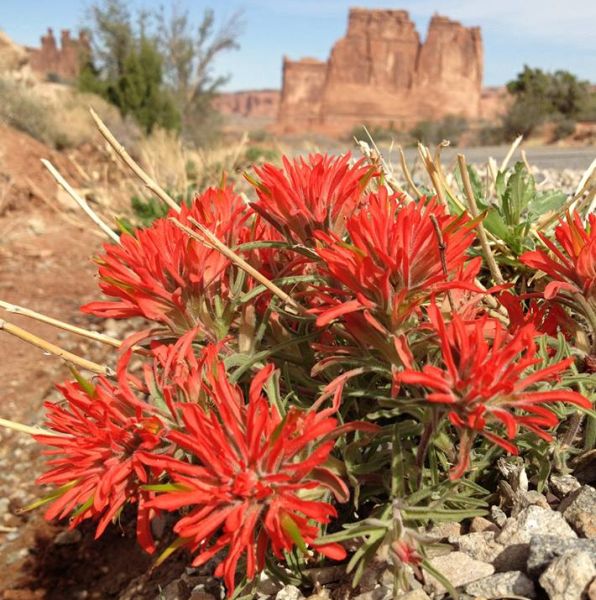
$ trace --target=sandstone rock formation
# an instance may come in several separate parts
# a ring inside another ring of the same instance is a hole
[[[259,117],[276,118],[279,107],[280,94],[279,90],[246,90],[248,91],[232,92],[219,94],[214,98],[213,107],[222,114],[227,115],[238,115],[244,117]]]
[[[278,122],[279,129],[286,132],[310,130],[320,130],[332,133],[343,133],[362,122],[406,128],[422,120],[435,120],[451,114],[474,119],[480,117],[483,58],[480,28],[467,28],[445,17],[436,15],[431,20],[426,39],[423,44],[407,12],[400,10],[350,9],[347,34],[335,44],[326,63],[309,58],[296,61],[284,59],[283,72],[283,85]]]
[[[90,42],[88,36],[83,32],[79,33],[78,39],[71,38],[68,30],[61,30],[60,46],[58,46],[52,29],[48,28],[47,34],[41,37],[41,48],[26,48],[29,58],[29,62],[32,70],[45,79],[50,75],[69,80],[76,78],[80,70],[81,64],[86,54],[90,53]]]

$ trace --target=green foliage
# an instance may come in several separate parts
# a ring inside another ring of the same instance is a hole
[[[142,227],[148,227],[157,219],[165,217],[168,211],[168,207],[160,200],[154,197],[150,197],[145,201],[134,195],[131,200],[131,205],[138,224]]]
[[[437,144],[444,140],[449,140],[453,145],[457,145],[462,135],[468,128],[468,121],[463,117],[450,115],[439,121],[423,121],[418,123],[410,132],[411,135],[415,140],[427,145],[432,145]]]
[[[389,142],[395,139],[398,135],[398,131],[394,127],[391,123],[387,128],[379,125],[360,125],[353,128],[349,136],[349,140],[357,139],[358,140],[369,141],[369,136],[376,142]]]
[[[540,69],[531,68],[526,65],[517,78],[507,84],[508,91],[514,96],[515,100],[504,120],[503,127],[507,137],[513,137],[520,134],[528,135],[544,122],[562,117],[569,121],[577,119],[585,108],[589,98],[588,83],[578,80],[576,76],[567,71],[560,70],[553,73],[544,72]]]
[[[195,29],[187,12],[179,12],[175,6],[168,15],[163,8],[154,13],[139,11],[133,18],[124,0],[103,0],[91,6],[90,13],[91,31],[95,46],[82,68],[78,80],[79,89],[98,94],[117,106],[123,116],[132,115],[148,134],[157,126],[170,130],[179,130],[184,126],[185,135],[200,144],[210,143],[219,132],[220,118],[211,106],[212,97],[228,78],[213,75],[213,62],[220,53],[237,47],[236,39],[239,33],[239,18],[236,14],[220,28],[216,30],[213,10],[206,10],[201,21]]]
[[[524,251],[534,249],[534,238],[532,232],[539,218],[551,212],[558,211],[565,201],[566,196],[563,192],[556,190],[540,191],[536,190],[535,181],[522,162],[517,162],[512,172],[498,172],[495,186],[496,200],[489,204],[483,196],[479,177],[472,167],[468,167],[471,177],[474,194],[479,207],[486,212],[484,223],[485,229],[508,248],[510,256],[499,255],[500,260],[507,262],[515,261]]]
[[[279,153],[275,150],[270,148],[266,148],[261,146],[250,146],[245,153],[245,157],[248,162],[253,163],[263,162],[270,161],[276,161],[279,157]]]

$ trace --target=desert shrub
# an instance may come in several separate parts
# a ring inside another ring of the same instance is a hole
[[[348,142],[354,139],[368,141],[369,139],[369,134],[375,142],[390,142],[398,137],[398,131],[392,126],[370,125],[361,125],[354,127],[347,138]]]
[[[81,308],[98,318],[127,319],[143,328],[118,345],[115,370],[70,355],[75,365],[98,375],[91,378],[73,367],[73,378],[59,387],[60,401],[46,403],[46,418],[42,430],[2,420],[14,429],[33,433],[37,442],[50,447],[46,469],[38,481],[52,489],[29,509],[47,504],[46,519],[69,519],[70,528],[91,521],[98,537],[132,505],[138,543],[161,563],[176,550],[185,549],[196,567],[210,562],[231,598],[254,597],[263,571],[275,582],[300,581],[308,566],[340,561],[356,587],[366,569],[383,556],[393,571],[396,592],[428,571],[456,598],[448,576],[433,569],[428,550],[435,538],[421,534],[425,525],[486,515],[502,489],[512,505],[512,492],[498,480],[496,465],[542,492],[554,472],[567,473],[579,453],[585,467],[596,441],[596,415],[591,411],[594,383],[591,353],[596,346],[596,283],[593,251],[596,235],[596,218],[585,205],[570,212],[561,191],[539,189],[522,162],[485,180],[470,166],[466,197],[473,195],[492,243],[488,248],[478,239],[478,221],[460,209],[467,200],[457,187],[462,173],[445,173],[451,185],[448,197],[409,197],[388,187],[383,165],[316,153],[253,168],[249,201],[224,177],[183,205],[161,193],[176,219],[158,219],[107,244],[97,262],[101,298]],[[152,521],[165,512],[173,530],[156,540]],[[186,178],[189,159],[201,165],[199,153],[177,157]],[[152,201],[138,203],[146,215],[164,214]],[[157,142],[175,151],[173,135],[163,135]],[[430,157],[426,164],[429,174],[438,172]],[[519,456],[515,472],[509,455]]]
[[[438,121],[424,121],[420,122],[410,131],[410,135],[416,140],[428,145],[431,144],[437,144],[444,140],[449,140],[453,145],[457,145],[461,136],[468,128],[468,121],[463,117],[450,115]]]
[[[7,77],[0,77],[0,120],[40,141],[53,145],[57,133],[50,102],[36,94],[34,90],[22,83]]]
[[[565,120],[570,121],[576,119],[585,107],[589,97],[588,85],[569,72],[560,70],[552,73],[524,66],[523,72],[519,73],[516,79],[509,82],[506,87],[515,99],[503,121],[504,134],[508,139],[520,134],[528,137],[537,127],[547,121]]]
[[[275,161],[279,157],[279,153],[275,149],[258,146],[255,145],[248,147],[245,153],[245,158],[248,162],[252,163],[268,161]]]
[[[574,133],[576,127],[576,123],[574,120],[566,118],[556,119],[553,135],[554,141],[556,141],[568,137]]]

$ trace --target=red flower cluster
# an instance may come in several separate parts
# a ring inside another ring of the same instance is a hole
[[[299,158],[293,161],[283,158],[283,170],[269,164],[254,170],[261,180],[255,183],[259,200],[252,204],[253,209],[285,236],[296,243],[311,244],[316,231],[343,233],[345,220],[357,208],[365,188],[375,173],[374,168],[364,165],[364,158],[350,166],[350,154],[340,157],[331,157],[314,153],[306,160]]]
[[[233,592],[238,561],[245,556],[247,577],[250,581],[264,566],[265,551],[269,545],[277,558],[297,544],[304,551],[308,545],[333,558],[342,559],[346,552],[337,544],[316,546],[319,526],[328,523],[336,514],[335,508],[327,502],[304,499],[304,492],[309,491],[321,496],[325,488],[347,495],[345,484],[324,464],[335,444],[333,437],[338,422],[331,416],[337,409],[338,393],[333,407],[319,412],[290,409],[283,419],[262,393],[263,386],[272,374],[272,366],[262,370],[253,378],[247,404],[240,389],[229,382],[222,363],[214,362],[206,368],[205,380],[209,406],[206,410],[196,404],[181,405],[184,423],[183,431],[171,431],[167,438],[194,458],[192,463],[172,457],[148,455],[144,458],[147,463],[164,470],[175,483],[175,489],[154,499],[149,505],[158,509],[175,510],[185,507],[189,512],[173,528],[191,550],[197,553],[192,565],[204,564],[224,548],[227,552],[214,574],[224,577],[229,593]]]
[[[146,503],[154,495],[141,487],[151,481],[151,472],[140,458],[140,453],[153,451],[161,445],[165,425],[153,407],[131,397],[126,385],[117,387],[101,376],[96,384],[66,383],[58,387],[64,398],[65,404],[46,403],[47,419],[45,426],[53,435],[36,435],[36,440],[54,448],[44,453],[52,458],[48,462],[50,469],[37,480],[38,484],[53,484],[59,488],[45,499],[52,502],[45,515],[47,519],[70,517],[70,528],[76,527],[82,520],[91,519],[98,521],[96,537],[100,536],[108,525],[127,503],[138,503],[137,536],[142,547],[151,553],[155,548],[149,525],[152,511]]]
[[[436,305],[432,304],[429,310],[429,316],[439,338],[443,367],[426,364],[421,371],[406,368],[399,376],[400,382],[427,387],[431,391],[425,396],[428,402],[446,406],[448,419],[460,432],[459,462],[451,472],[451,478],[460,478],[468,467],[473,443],[478,433],[513,454],[517,454],[516,445],[488,429],[500,424],[509,440],[514,440],[520,426],[530,430],[543,439],[551,440],[552,436],[546,431],[559,423],[556,415],[543,405],[558,402],[568,402],[586,408],[591,408],[590,402],[579,393],[561,389],[542,391],[529,389],[538,384],[553,381],[570,366],[574,359],[569,358],[526,375],[527,370],[539,363],[535,339],[538,333],[531,324],[522,327],[513,335],[508,334],[499,321],[484,318],[468,324],[455,313],[450,323],[446,324]],[[492,345],[486,338],[486,329],[491,331]]]
[[[105,294],[117,300],[91,303],[82,307],[82,311],[104,317],[122,318],[141,316],[168,326],[174,331],[181,332],[197,327],[210,338],[219,338],[226,333],[226,323],[221,323],[214,305],[216,297],[226,300],[230,298],[233,278],[230,261],[217,251],[191,239],[169,219],[174,217],[192,229],[189,218],[193,218],[213,232],[222,241],[231,246],[249,240],[250,230],[246,223],[247,216],[244,201],[229,188],[222,189],[211,188],[196,198],[190,208],[183,206],[180,214],[170,211],[167,218],[158,220],[149,228],[137,231],[135,235],[123,234],[119,245],[105,245],[105,255],[97,260],[99,265],[100,287]]]
[[[317,238],[323,242],[316,250],[332,278],[345,287],[327,294],[328,307],[316,310],[319,314],[317,322],[322,326],[343,315],[357,311],[371,312],[392,333],[414,309],[434,292],[455,285],[469,287],[480,266],[477,259],[464,267],[468,261],[467,252],[475,237],[466,216],[450,217],[435,197],[405,204],[400,196],[388,194],[386,187],[370,195],[364,207],[347,221],[346,228],[350,237],[350,244],[331,234],[319,234]],[[447,273],[444,272],[433,218],[437,223],[442,235]]]
[[[560,248],[547,238],[544,234],[540,234],[541,239],[552,253],[552,258],[543,249],[524,253],[520,258],[521,262],[534,269],[539,269],[551,277],[552,281],[546,286],[544,293],[545,298],[553,298],[561,291],[577,292],[584,295],[586,299],[596,300],[596,214],[589,215],[588,224],[584,226],[577,212],[567,214],[566,221],[561,220],[560,224],[555,228],[555,236],[559,244]]]
[[[452,479],[468,471],[475,443],[491,443],[516,454],[516,437],[522,428],[548,441],[558,420],[551,403],[563,402],[589,409],[589,400],[574,391],[549,387],[573,363],[570,358],[542,368],[537,345],[539,334],[557,335],[562,330],[570,344],[583,323],[572,325],[567,292],[577,292],[592,304],[596,287],[596,216],[584,228],[577,213],[555,228],[558,245],[542,237],[549,250],[524,253],[522,262],[551,276],[544,295],[531,289],[517,296],[511,283],[492,289],[479,257],[472,258],[475,224],[466,213],[452,216],[436,197],[407,202],[407,197],[389,193],[371,166],[342,157],[314,156],[257,168],[256,201],[247,204],[231,188],[206,190],[189,206],[107,247],[99,262],[100,287],[110,300],[88,304],[83,311],[104,317],[145,317],[159,326],[125,340],[116,383],[102,376],[93,384],[84,380],[60,386],[64,403],[47,405],[47,433],[36,438],[51,447],[48,471],[38,481],[56,486],[46,517],[71,517],[71,527],[86,519],[96,520],[98,537],[128,502],[138,505],[138,537],[144,549],[155,550],[149,520],[160,511],[180,511],[174,530],[179,539],[161,555],[181,546],[190,550],[195,567],[215,558],[229,593],[234,591],[240,563],[250,581],[265,567],[267,553],[280,560],[293,549],[343,560],[346,550],[336,542],[350,537],[350,527],[320,540],[320,531],[337,517],[336,502],[346,502],[350,494],[341,473],[360,491],[354,496],[394,506],[395,495],[408,496],[413,479],[387,483],[396,458],[415,468],[420,483],[427,475],[424,451],[410,461],[417,444],[423,451],[443,425],[460,437],[458,460],[442,447],[437,470],[453,458]],[[192,229],[195,219],[277,285],[264,281],[227,251],[225,255],[179,230],[171,216]],[[422,540],[406,533],[392,540],[391,555],[397,565],[423,565]],[[388,432],[397,432],[407,414],[403,451],[388,443]],[[298,304],[291,311],[272,304],[270,293],[289,301],[280,288]],[[142,366],[142,374],[126,372],[133,348]],[[363,418],[383,423],[383,437],[370,445],[367,435],[380,429]],[[333,452],[339,435],[357,430],[355,436]],[[376,519],[366,519],[358,535],[367,535]],[[423,386],[427,394],[413,393],[407,386]],[[366,194],[366,187],[375,178],[374,192]],[[474,283],[479,276],[489,291]],[[441,310],[453,313],[446,323]]]

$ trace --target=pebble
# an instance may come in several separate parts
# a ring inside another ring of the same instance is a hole
[[[534,584],[522,571],[512,571],[510,572],[497,573],[488,577],[469,584],[465,587],[465,592],[474,597],[482,597],[488,600],[504,598],[510,596],[521,596],[531,599],[535,598],[536,594]]]
[[[571,552],[555,559],[542,574],[539,579],[540,584],[547,593],[550,600],[580,600],[590,582],[596,575],[596,570],[591,557],[587,552]]]
[[[564,539],[551,535],[536,535],[531,538],[527,562],[527,573],[531,576],[538,576],[555,558],[560,557],[570,552],[585,552],[590,555],[593,561],[596,562],[596,540],[582,539],[574,539],[570,538]]]
[[[62,546],[75,544],[81,541],[82,537],[81,532],[77,529],[73,529],[71,530],[65,530],[58,533],[54,539],[54,544],[57,545],[62,545]]]
[[[494,569],[492,565],[488,563],[476,560],[462,552],[457,551],[449,554],[437,557],[430,560],[431,565],[448,579],[454,587],[459,587],[480,579],[482,579],[494,573]],[[430,591],[436,594],[443,593],[447,591],[443,584],[425,571],[424,576],[427,587]]]
[[[477,516],[472,519],[469,529],[470,533],[479,533],[487,531],[491,531],[497,533],[500,531],[498,526],[494,523],[483,517]]]
[[[476,532],[464,535],[454,540],[450,539],[449,541],[455,543],[461,551],[473,558],[484,562],[493,563],[505,548],[503,545],[495,541],[495,531],[483,531],[481,532]]]
[[[301,600],[305,597],[297,586],[291,585],[287,585],[277,592],[276,597],[275,595],[276,600]]]
[[[592,539],[596,539],[596,489],[590,486],[586,485],[574,491],[562,501],[558,509],[563,515],[566,520],[580,536]]]
[[[506,571],[525,570],[528,557],[530,541],[533,535],[537,535],[547,531],[558,538],[577,538],[577,535],[560,513],[534,505],[522,510],[517,517],[508,520],[500,534],[494,539],[505,547],[496,560],[495,567],[497,571]]]
[[[576,478],[569,474],[563,475],[552,475],[550,478],[550,486],[553,492],[561,499],[565,497],[575,490],[579,489],[581,485]]]

